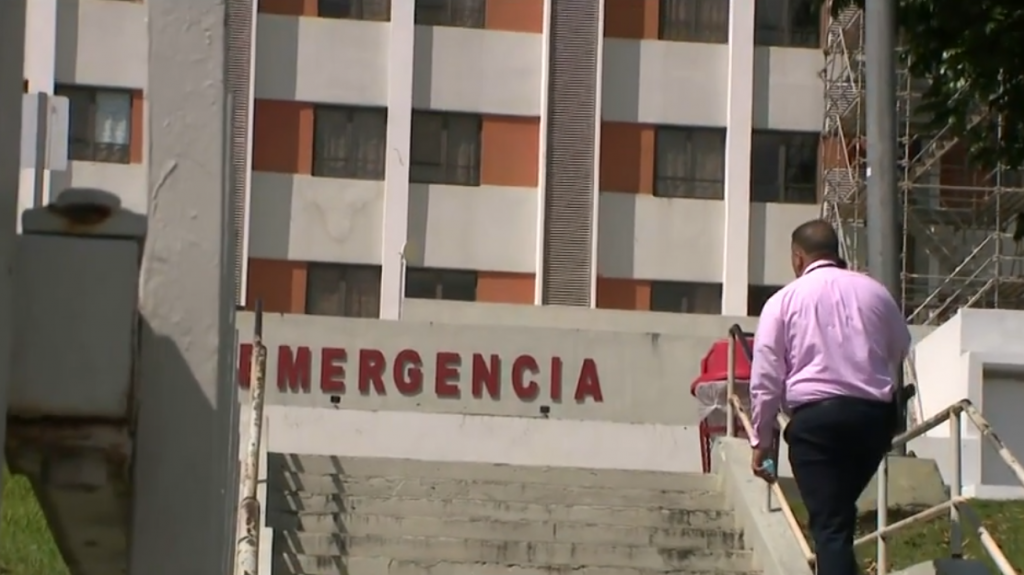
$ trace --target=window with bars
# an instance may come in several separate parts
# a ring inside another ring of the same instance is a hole
[[[54,91],[55,95],[68,97],[70,106],[69,117],[69,157],[73,160],[126,164],[130,162],[130,142],[132,127],[132,92],[125,90],[107,89],[78,86],[57,86]]]
[[[756,0],[755,11],[755,44],[765,46],[808,48],[819,48],[821,44],[821,20],[819,0]]]
[[[666,197],[708,199],[724,199],[725,150],[725,129],[658,127],[656,134],[654,196]]]
[[[381,271],[379,266],[348,265],[343,264],[310,263],[307,272],[306,313],[312,315],[370,318],[379,318],[380,305]]]
[[[415,0],[415,23],[419,25],[473,28],[483,28],[485,24],[486,0]]]
[[[476,302],[477,274],[471,271],[447,270],[415,268],[406,269],[405,287],[405,297],[410,298]]]
[[[361,20],[368,21],[390,21],[391,7],[391,0],[318,0],[318,16],[324,18]]]
[[[771,297],[780,290],[784,286],[754,285],[748,285],[748,308],[747,315],[753,317],[759,317],[764,306]]]
[[[684,282],[654,281],[651,285],[650,311],[697,314],[708,314],[715,315],[721,313],[722,285],[714,283]]]
[[[729,12],[730,0],[661,0],[659,15],[659,39],[669,41],[728,44],[729,30]]]
[[[480,186],[481,119],[479,115],[454,113],[414,111],[412,119],[410,181],[418,183],[446,184],[468,186]]]
[[[387,115],[384,108],[319,106],[315,108],[313,176],[383,181],[385,169]]]
[[[818,147],[820,135],[815,133],[755,131],[752,136],[751,161],[751,200],[755,202],[776,203],[816,204],[817,200]]]

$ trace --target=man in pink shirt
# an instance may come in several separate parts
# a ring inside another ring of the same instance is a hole
[[[789,446],[789,459],[797,486],[809,514],[810,528],[816,546],[818,575],[856,575],[858,571],[853,548],[857,501],[891,445],[897,426],[897,408],[894,399],[896,375],[912,341],[902,312],[884,285],[865,275],[843,269],[836,232],[826,221],[817,220],[800,225],[792,234],[792,263],[797,279],[775,294],[763,308],[755,338],[750,387],[752,418],[755,434],[752,438],[754,473],[767,480],[774,480],[763,467],[768,457],[778,413],[784,408],[791,416],[783,435]]]

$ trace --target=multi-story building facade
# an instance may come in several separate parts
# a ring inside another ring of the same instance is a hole
[[[403,296],[527,304],[563,304],[610,308],[740,315],[757,312],[767,295],[789,280],[789,233],[797,224],[818,216],[818,155],[823,113],[821,26],[806,0],[260,0],[252,38],[253,72],[250,108],[246,292],[250,301],[261,297],[268,311],[395,318]],[[26,67],[27,90],[65,95],[71,99],[71,168],[45,175],[51,190],[73,185],[107,188],[121,196],[127,207],[145,212],[149,200],[146,146],[148,51],[146,3],[122,0],[31,0]]]

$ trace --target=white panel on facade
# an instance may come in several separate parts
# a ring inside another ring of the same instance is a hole
[[[96,188],[108,191],[118,196],[121,200],[123,208],[141,214],[147,213],[148,203],[147,168],[140,164],[122,164],[81,161],[71,161],[67,170],[51,172],[51,178],[53,195],[69,187]]]
[[[542,36],[538,34],[443,27],[415,26],[413,106],[418,109],[430,109],[524,116],[540,116]]]
[[[250,220],[250,257],[261,258],[365,264],[380,264],[384,190],[383,182],[350,180],[261,172],[253,172]]]
[[[791,234],[796,227],[819,216],[819,208],[814,205],[801,205],[774,203],[755,203],[751,204],[750,223],[749,282],[756,285],[784,285],[793,280],[791,261]]]
[[[56,82],[98,86],[144,89],[147,84],[149,43],[146,5],[141,3],[100,0],[61,0],[58,4],[57,19]]]
[[[717,283],[721,282],[723,201],[664,198],[643,195],[608,192],[601,192],[599,209],[598,274],[604,277],[650,279]]]
[[[728,73],[728,47],[723,45],[607,38],[604,45],[602,111],[604,120],[658,124],[705,126],[725,126]]]
[[[754,107],[753,128],[766,129],[816,132],[820,131],[824,114],[823,84],[819,75],[824,66],[824,58],[820,50],[792,48],[760,47],[755,49],[754,76]]]
[[[343,104],[385,106],[387,101],[388,43],[389,23],[369,22],[337,19],[313,18],[260,14],[257,26],[257,65],[255,93],[257,98]]]
[[[409,260],[412,265],[441,268],[473,269],[522,273],[534,273],[536,268],[535,258],[537,194],[533,188],[525,188],[490,186],[472,187],[414,184],[410,188],[409,235]]]

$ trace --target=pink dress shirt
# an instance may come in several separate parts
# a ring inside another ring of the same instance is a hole
[[[885,287],[867,275],[838,268],[828,262],[820,261],[808,266],[804,274],[771,297],[762,310],[755,337],[750,385],[752,420],[756,435],[750,439],[752,447],[771,444],[778,412],[782,409],[790,410],[803,404],[839,396],[888,401],[892,398],[896,373],[909,350],[911,339],[903,314]]]

